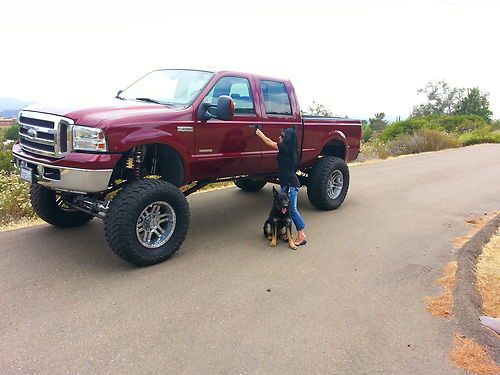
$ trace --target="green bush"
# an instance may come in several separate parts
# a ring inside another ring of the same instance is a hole
[[[500,131],[500,120],[494,120],[493,122],[492,120],[491,126],[492,130],[496,131]]]
[[[462,115],[460,116],[438,116],[434,117],[434,121],[436,121],[442,129],[450,133],[455,133],[460,134],[469,132],[483,128],[488,127],[487,122],[481,117],[477,115]]]
[[[484,128],[465,134],[461,135],[458,139],[462,144],[463,146],[467,146],[476,144],[487,143],[500,143],[500,132],[491,132],[488,128]]]
[[[373,131],[370,125],[363,125],[362,128],[362,141],[367,143],[372,136],[374,132]]]
[[[429,125],[429,121],[425,118],[412,118],[402,121],[395,122],[387,126],[381,133],[379,137],[381,141],[386,142],[394,139],[398,136],[404,134],[412,134],[421,129]]]
[[[399,136],[404,134],[411,135],[420,130],[425,129],[444,131],[449,133],[453,133],[458,135],[482,129],[489,129],[489,125],[480,116],[474,115],[451,116],[445,115],[440,116],[431,116],[407,119],[407,120],[395,122],[387,126],[380,135],[380,139],[385,142],[393,140]]]
[[[10,222],[22,219],[30,219],[35,217],[29,198],[29,184],[23,181],[15,174],[11,174],[0,169],[0,225],[4,225]]]
[[[387,148],[391,156],[395,156],[409,154],[414,154],[422,152],[436,151],[449,148],[455,148],[460,146],[461,144],[458,139],[443,131],[432,129],[424,129],[417,130],[414,134],[401,134],[395,139],[387,143]]]
[[[13,171],[14,169],[13,165],[11,163],[12,158],[12,154],[11,151],[0,151],[0,170],[7,171]]]
[[[16,124],[9,127],[4,131],[3,138],[6,140],[18,140],[19,138],[19,126],[20,125]]]

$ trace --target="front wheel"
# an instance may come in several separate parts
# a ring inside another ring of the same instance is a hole
[[[30,199],[32,207],[37,215],[46,222],[57,227],[64,228],[69,228],[83,225],[92,220],[93,216],[90,215],[68,206],[64,200],[63,196],[50,189],[44,187],[38,184],[32,184],[30,188]]]
[[[324,210],[332,210],[340,207],[346,197],[349,185],[349,170],[347,165],[344,160],[337,157],[326,156],[326,157],[319,158],[309,174],[307,184],[307,192],[309,200],[315,207]]]
[[[164,261],[171,257],[181,246],[186,236],[189,225],[190,216],[188,203],[183,193],[175,186],[164,181],[152,180],[141,180],[124,187],[111,203],[110,208],[104,219],[105,236],[110,247],[119,257],[135,265],[144,266],[156,264]]]

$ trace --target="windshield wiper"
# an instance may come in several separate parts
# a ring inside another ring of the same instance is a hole
[[[145,97],[134,98],[137,100],[152,103],[163,105],[165,105],[165,103],[149,98]]]

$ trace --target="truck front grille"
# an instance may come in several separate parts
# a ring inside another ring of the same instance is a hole
[[[44,156],[56,158],[60,158],[67,154],[71,149],[71,130],[72,120],[59,116],[27,111],[22,111],[19,117],[20,131],[19,129],[20,143],[21,147],[24,151]]]

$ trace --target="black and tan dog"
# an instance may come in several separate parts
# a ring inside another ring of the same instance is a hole
[[[273,193],[274,199],[273,206],[270,212],[269,217],[264,224],[263,230],[265,235],[271,243],[270,246],[274,248],[277,244],[278,237],[287,241],[291,249],[296,250],[297,248],[292,239],[292,220],[290,214],[289,207],[288,186],[284,192],[280,191],[278,192],[273,186]]]

